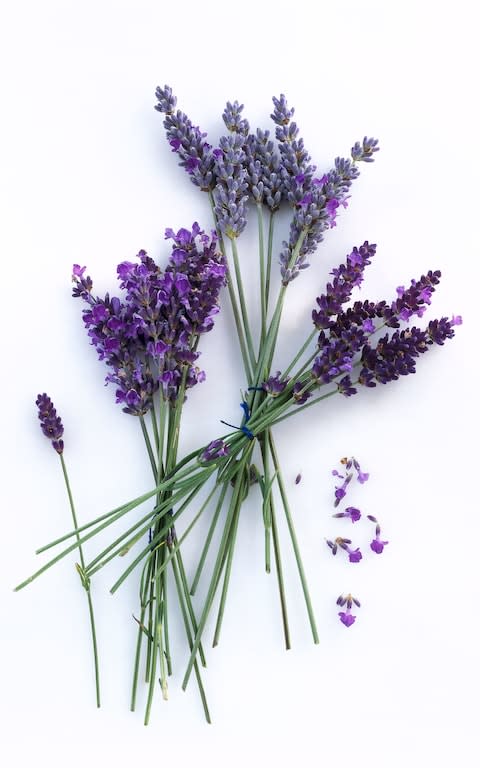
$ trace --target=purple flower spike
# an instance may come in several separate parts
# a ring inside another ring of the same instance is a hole
[[[51,400],[46,393],[37,395],[36,404],[38,408],[38,417],[40,421],[43,434],[51,441],[53,447],[58,454],[63,454],[64,444],[62,438],[64,430],[61,418],[57,416],[56,410]]]

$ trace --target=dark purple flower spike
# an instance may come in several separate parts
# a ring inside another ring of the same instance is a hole
[[[64,449],[64,444],[62,438],[64,430],[61,419],[57,414],[56,410],[49,396],[45,393],[37,395],[36,404],[38,408],[38,416],[43,434],[51,441],[53,447],[58,454],[62,454]]]

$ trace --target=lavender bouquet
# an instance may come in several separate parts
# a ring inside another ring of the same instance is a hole
[[[118,398],[128,411],[138,416],[145,436],[144,414],[151,409],[155,449],[150,445],[149,453],[156,482],[153,490],[47,545],[43,550],[82,535],[22,585],[148,499],[155,497],[155,507],[99,553],[83,570],[87,578],[146,536],[144,548],[135,556],[111,588],[114,593],[137,566],[142,566],[139,644],[142,636],[147,606],[161,605],[167,564],[179,562],[180,545],[204,512],[212,509],[210,527],[190,586],[182,569],[179,596],[190,618],[189,639],[191,653],[183,682],[184,689],[202,651],[202,636],[216,596],[220,592],[213,644],[218,644],[225,610],[243,501],[251,491],[256,493],[264,530],[265,570],[271,572],[273,562],[277,577],[285,646],[291,645],[277,518],[279,499],[287,524],[314,642],[318,643],[318,632],[272,427],[321,401],[337,395],[352,397],[365,388],[389,383],[416,371],[418,357],[452,337],[461,317],[433,319],[421,329],[411,322],[422,317],[440,280],[440,271],[430,271],[398,289],[390,301],[352,300],[377,250],[369,241],[351,249],[314,303],[311,327],[306,329],[305,340],[282,372],[274,365],[283,309],[290,285],[305,269],[328,230],[336,226],[339,213],[348,206],[349,194],[362,162],[371,164],[378,149],[377,140],[366,137],[353,145],[349,158],[336,158],[330,169],[317,174],[283,94],[274,100],[275,141],[266,130],[251,131],[239,102],[228,103],[222,117],[228,131],[214,147],[184,113],[178,110],[170,87],[157,88],[157,110],[163,114],[168,143],[193,183],[208,196],[221,254],[218,286],[226,279],[245,375],[241,403],[242,421],[177,463],[177,433],[179,413],[187,386],[202,376],[192,371],[197,340],[190,324],[180,357],[170,364],[169,339],[152,332],[150,312],[165,289],[150,279],[148,258],[141,255],[141,267],[121,265],[119,273],[135,320],[151,346],[139,356],[128,352],[125,375],[115,356],[124,344],[113,348],[106,312],[118,313],[109,300],[92,300],[90,280],[76,267],[76,293],[90,303],[85,318],[94,344],[113,371],[109,379],[120,387]],[[244,287],[238,243],[252,209],[256,214],[258,233],[258,271],[260,291],[260,328],[251,328],[249,303]],[[226,514],[207,592],[197,622],[191,606],[224,506]],[[163,445],[162,411],[155,417],[153,392],[159,391],[163,402],[172,385],[174,395],[169,405],[173,427],[169,427],[167,459],[158,447]],[[278,210],[291,210],[289,230],[278,257],[279,275],[274,272],[274,236]],[[181,537],[176,534],[177,521],[203,488],[212,488]],[[164,655],[164,646],[153,630],[159,623],[150,619],[146,631],[151,655]],[[178,249],[185,250],[182,233],[171,233]],[[193,254],[187,250],[182,262],[187,272]],[[150,668],[150,701],[153,691],[155,670]]]

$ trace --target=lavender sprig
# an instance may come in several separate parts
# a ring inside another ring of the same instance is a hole
[[[78,550],[80,563],[75,563],[83,588],[86,590],[94,663],[96,699],[97,707],[100,707],[100,676],[94,612],[90,588],[90,580],[87,574],[83,550],[78,531],[78,524],[74,502],[64,457],[64,443],[62,438],[64,431],[63,423],[58,415],[51,399],[47,393],[37,395],[36,403],[38,410],[38,416],[43,434],[50,440],[53,447],[59,455],[64,480],[70,507]]]

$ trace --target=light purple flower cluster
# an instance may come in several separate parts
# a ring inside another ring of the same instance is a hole
[[[62,439],[64,428],[61,419],[57,414],[56,410],[50,397],[45,393],[37,395],[36,404],[38,408],[38,416],[43,434],[50,440],[54,449],[58,454],[62,454],[64,449],[64,443]]]
[[[161,388],[164,399],[173,401],[177,398],[180,387],[189,388],[205,379],[205,373],[194,365],[199,355],[196,347],[198,336],[212,329],[215,315],[219,312],[218,300],[219,292],[226,279],[226,269],[223,258],[216,250],[216,234],[209,236],[195,222],[191,230],[181,229],[176,233],[170,229],[166,229],[166,239],[173,239],[173,247],[167,268],[163,272],[144,250],[138,253],[138,262],[122,262],[117,269],[121,289],[125,291],[124,299],[107,295],[103,298],[92,296],[92,279],[84,277],[85,268],[74,264],[73,275],[74,286],[73,295],[84,299],[88,305],[82,316],[93,345],[110,370],[105,380],[116,385],[117,402],[122,404],[125,412],[135,415],[142,415],[150,409],[154,392]]]
[[[271,116],[276,126],[276,144],[271,140],[269,131],[259,129],[251,134],[249,123],[243,116],[243,106],[236,101],[227,103],[222,117],[230,135],[221,139],[215,150],[206,140],[206,134],[193,124],[186,114],[176,109],[176,98],[168,85],[156,89],[157,103],[154,108],[165,115],[164,125],[171,148],[180,158],[179,164],[186,170],[194,184],[213,195],[218,228],[229,237],[236,238],[246,226],[246,206],[249,196],[258,204],[266,204],[271,211],[276,211],[284,199],[294,206],[294,214],[288,242],[284,242],[280,257],[282,280],[285,285],[298,276],[300,270],[308,267],[306,259],[323,239],[324,231],[335,226],[339,207],[346,207],[350,186],[359,174],[357,162],[372,162],[374,153],[379,150],[377,140],[366,137],[351,148],[351,159],[337,157],[330,171],[320,177],[315,177],[316,166],[312,164],[296,123],[292,121],[294,110],[289,108],[284,95],[273,99],[274,109]]]

